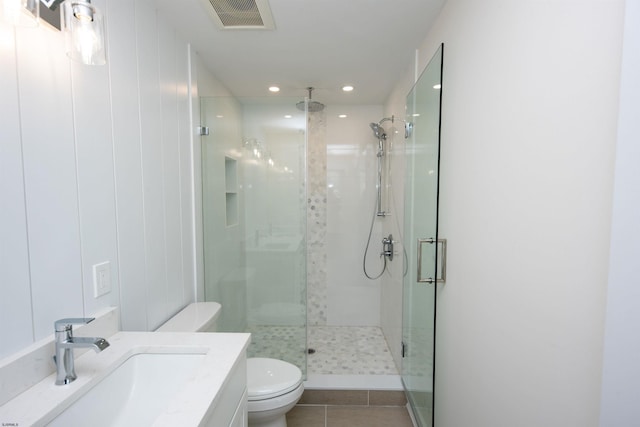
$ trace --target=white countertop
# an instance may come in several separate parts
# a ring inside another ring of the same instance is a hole
[[[179,333],[157,332],[119,332],[108,338],[110,346],[100,353],[88,352],[77,358],[75,364],[78,378],[72,384],[61,386],[54,385],[55,373],[47,377],[0,407],[0,421],[1,425],[34,426],[46,425],[77,399],[130,357],[139,353],[191,353],[206,354],[205,359],[193,377],[189,379],[187,385],[177,394],[165,411],[155,422],[154,426],[197,426],[208,410],[220,397],[220,391],[226,383],[228,375],[246,350],[251,334],[239,333]],[[158,373],[158,381],[162,381],[161,373]]]

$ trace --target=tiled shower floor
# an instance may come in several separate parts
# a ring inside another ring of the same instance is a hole
[[[376,327],[318,326],[309,326],[308,347],[316,351],[308,355],[307,364],[307,374],[334,375],[398,375],[397,371],[388,346],[380,328]],[[286,360],[299,366],[303,366],[305,349],[303,345],[305,332],[304,328],[291,326],[276,326],[264,327],[259,326],[248,328],[252,334],[252,343],[248,352],[249,357],[257,356],[278,358]]]
[[[388,346],[380,328],[375,327],[317,326],[309,328],[309,347],[316,350],[313,354],[308,354],[308,372],[312,374],[353,375],[397,375],[397,371]]]

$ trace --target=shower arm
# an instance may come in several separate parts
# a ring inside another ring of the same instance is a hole
[[[402,119],[396,119],[394,115],[390,116],[392,117],[386,117],[382,119],[377,123],[380,125],[387,121],[391,121],[392,124],[394,124],[396,120],[397,120],[401,121],[404,125],[405,131],[405,139],[407,139],[411,136],[413,128],[413,124],[412,122],[408,122]]]

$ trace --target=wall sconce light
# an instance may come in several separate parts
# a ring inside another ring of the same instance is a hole
[[[43,3],[53,11],[61,4],[60,25],[60,29],[64,33],[66,50],[67,55],[72,59],[88,65],[104,65],[106,61],[105,39],[104,22],[102,13],[88,1],[74,0],[42,0]]]
[[[1,0],[0,5],[0,20],[1,20],[12,25],[23,27],[34,27],[38,25],[39,15],[39,8],[40,0]]]
[[[62,24],[62,30],[65,34],[67,55],[71,58],[88,65],[105,65],[106,59],[104,37],[104,28],[103,17],[100,11],[88,2],[68,0],[62,4],[62,12],[61,16]]]

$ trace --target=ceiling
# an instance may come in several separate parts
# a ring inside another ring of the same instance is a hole
[[[326,104],[383,104],[397,82],[412,65],[415,50],[424,39],[445,0],[269,0],[276,30],[223,30],[214,25],[208,0],[154,0],[161,14],[190,42],[212,72],[236,97],[293,96],[305,97],[308,85],[315,88],[312,98]],[[276,96],[267,92],[270,85],[277,85],[282,89]],[[354,85],[355,91],[346,94],[340,89],[347,84]]]

